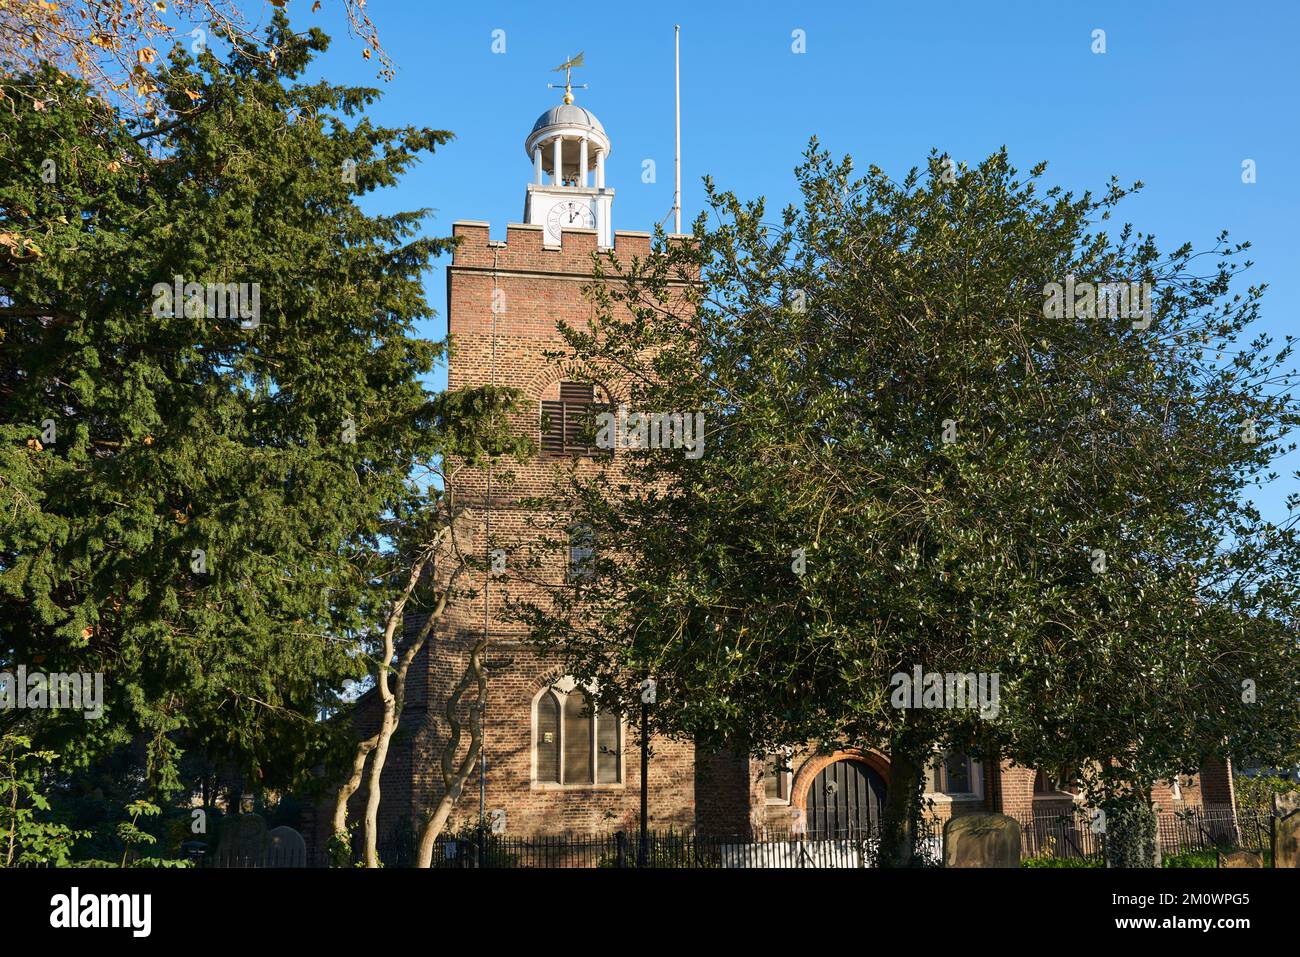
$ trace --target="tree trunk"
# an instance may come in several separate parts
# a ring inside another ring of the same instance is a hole
[[[451,575],[446,586],[438,595],[433,609],[415,637],[402,651],[395,669],[393,663],[396,652],[399,629],[403,626],[406,606],[429,564],[451,533],[448,526],[420,554],[412,566],[406,586],[388,615],[376,670],[376,689],[381,705],[380,725],[375,734],[358,742],[350,775],[340,788],[336,797],[333,821],[334,840],[349,843],[347,820],[347,803],[359,787],[362,777],[366,776],[367,792],[362,834],[364,859],[366,867],[380,867],[377,849],[378,835],[378,813],[382,795],[380,782],[390,742],[399,725],[404,701],[405,684],[410,665],[426,643],[428,636],[444,611],[456,582],[465,567],[462,559]],[[370,756],[368,776],[365,768]]]
[[[449,736],[441,755],[441,767],[444,792],[422,829],[418,846],[416,866],[423,868],[430,867],[437,839],[442,833],[479,758],[483,742],[483,713],[487,690],[486,675],[483,661],[487,644],[487,636],[482,635],[471,650],[470,659],[465,672],[445,707],[445,714],[449,727]],[[470,739],[465,756],[457,764],[456,757],[462,734],[462,725],[457,711],[464,695],[471,685],[476,686],[477,699],[470,706]]]
[[[422,828],[417,850],[416,866],[422,868],[432,867],[433,854],[438,837],[442,834],[463,790],[465,784],[479,755],[479,746],[472,742],[464,763],[469,769],[454,782],[452,788],[446,790],[438,803],[429,819]]]
[[[891,771],[882,818],[879,857],[879,867],[911,867],[914,862],[914,849],[918,836],[920,813],[920,788],[923,766],[910,755],[893,750],[891,754]]]
[[[394,698],[386,695],[382,703],[383,708],[379,730],[375,737],[376,743],[370,763],[367,784],[366,804],[363,821],[364,860],[367,868],[376,868],[380,866],[377,850],[378,816],[381,794],[380,780],[385,763],[390,740],[397,724]]]
[[[351,859],[351,837],[348,831],[348,803],[350,799],[360,787],[367,758],[378,743],[378,736],[375,735],[358,743],[354,757],[352,771],[337,793],[332,822],[332,837],[330,851],[333,866],[348,866]]]
[[[347,837],[347,806],[350,799],[360,786],[366,761],[378,742],[377,735],[359,742],[354,758],[352,771],[349,777],[340,788],[337,795],[333,817],[333,834],[337,837]]]
[[[896,731],[891,741],[890,758],[890,777],[882,819],[878,863],[880,867],[910,867],[915,865],[915,848],[920,835],[924,770],[932,752],[932,742],[913,728],[905,726]]]
[[[406,680],[410,665],[425,643],[430,632],[445,610],[453,586],[463,566],[454,573],[418,633],[402,652],[393,675],[393,688],[389,684],[391,664],[395,649],[395,636],[404,619],[405,605],[426,564],[422,559],[413,566],[410,583],[390,614],[384,637],[384,657],[380,664],[377,680],[377,688],[382,704],[381,720],[367,779],[367,800],[363,829],[365,863],[367,867],[380,867],[377,850],[378,815],[381,798],[381,778],[392,737],[400,723]]]

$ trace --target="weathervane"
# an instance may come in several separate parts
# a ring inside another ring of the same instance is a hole
[[[571,69],[584,66],[584,53],[580,52],[556,68],[552,72],[565,72],[566,78],[564,86],[565,92],[563,99],[564,104],[572,104],[574,100],[572,91],[573,87],[570,79]],[[550,83],[547,88],[559,88],[558,84]],[[587,84],[580,84],[577,89],[587,89]]]

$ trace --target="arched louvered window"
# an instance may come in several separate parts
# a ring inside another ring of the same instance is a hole
[[[596,439],[594,415],[609,408],[602,389],[590,383],[570,382],[559,382],[558,399],[543,400],[540,404],[540,446],[543,456],[550,457],[577,455],[591,456],[601,454],[612,454],[613,448],[599,448],[594,444]]]

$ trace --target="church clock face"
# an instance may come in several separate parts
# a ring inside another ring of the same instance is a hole
[[[547,217],[547,231],[558,242],[561,238],[561,229],[595,229],[595,216],[588,205],[569,200],[557,203],[551,207]]]

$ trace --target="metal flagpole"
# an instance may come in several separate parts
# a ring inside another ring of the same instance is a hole
[[[675,170],[674,215],[674,232],[680,235],[682,230],[681,215],[681,122],[680,99],[680,25],[675,25]]]

